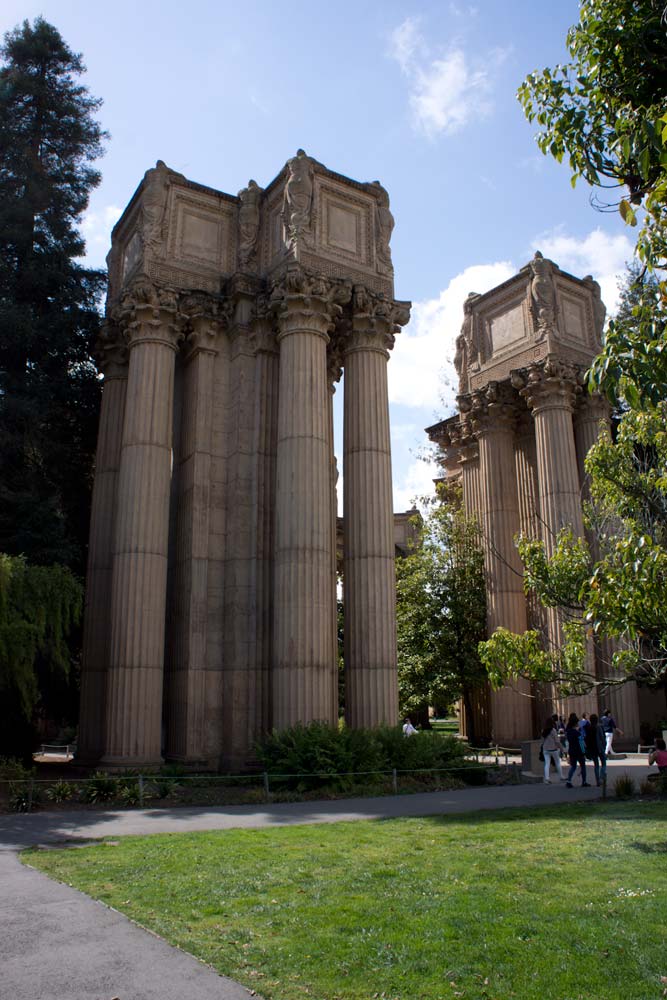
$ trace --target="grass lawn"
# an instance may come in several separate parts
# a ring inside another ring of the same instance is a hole
[[[109,904],[267,998],[278,1000],[414,1000],[462,997],[483,1000],[657,1000],[666,988],[660,976],[667,976],[667,803],[610,802],[448,817],[128,838],[77,850],[25,852],[27,863]]]

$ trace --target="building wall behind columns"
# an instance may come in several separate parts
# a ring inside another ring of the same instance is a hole
[[[192,297],[182,305],[191,314],[188,339],[177,365],[172,502],[172,542],[170,548],[169,595],[170,614],[168,619],[165,677],[166,754],[169,758],[209,766],[217,765],[217,748],[206,744],[207,690],[208,565],[213,387],[218,328],[213,301]]]
[[[253,534],[252,549],[254,553],[255,621],[256,634],[254,671],[250,687],[250,709],[246,723],[248,751],[260,735],[271,729],[271,664],[273,640],[274,509],[275,500],[279,365],[278,348],[274,333],[266,319],[257,323],[255,339],[257,349],[256,364],[256,399],[254,429],[256,465],[254,483],[256,516],[251,527]]]

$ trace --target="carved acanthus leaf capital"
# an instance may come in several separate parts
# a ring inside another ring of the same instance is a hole
[[[513,433],[519,418],[519,401],[514,391],[507,384],[491,381],[483,388],[465,396],[467,407],[466,416],[470,423],[471,429],[475,437],[497,433]]]
[[[519,392],[535,415],[547,409],[564,408],[572,411],[578,395],[582,393],[583,369],[551,356],[544,361],[535,363],[524,369],[514,371],[511,375],[512,384]]]
[[[157,285],[142,275],[129,285],[123,294],[118,311],[119,320],[130,346],[139,342],[160,342],[176,349],[183,336],[178,308],[178,294],[175,290]]]
[[[269,305],[279,324],[279,339],[293,332],[308,330],[328,338],[342,312],[342,307],[349,299],[351,292],[350,282],[331,281],[321,274],[310,274],[297,264],[291,264],[280,280],[273,284],[269,298]]]
[[[128,369],[128,349],[126,339],[118,320],[110,317],[103,324],[95,344],[94,355],[100,370],[104,376],[105,381],[115,378],[126,378]]]
[[[355,285],[352,292],[349,321],[345,346],[345,354],[357,350],[377,350],[387,355],[394,345],[395,334],[399,332],[401,327],[409,322],[411,303],[387,299],[383,294],[373,294],[364,285]]]
[[[578,423],[591,423],[598,424],[601,422],[609,423],[610,417],[610,405],[606,398],[600,393],[596,391],[592,392],[582,391],[578,399],[576,414]]]
[[[218,335],[225,326],[228,319],[225,313],[225,303],[211,295],[204,292],[192,292],[181,297],[180,304],[180,315],[185,336],[185,349],[187,354],[192,355],[201,351],[212,353],[217,353],[218,347]]]

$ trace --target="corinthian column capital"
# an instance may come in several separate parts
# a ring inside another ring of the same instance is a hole
[[[178,309],[178,297],[175,291],[154,284],[142,276],[135,281],[125,292],[121,301],[119,313],[127,342],[130,348],[139,343],[150,343],[161,344],[176,351],[184,335]]]
[[[103,375],[106,382],[114,378],[127,378],[128,364],[128,349],[119,320],[110,317],[103,323],[102,328],[95,344],[94,354],[99,368]]]
[[[180,298],[179,307],[179,312],[185,336],[185,350],[187,355],[191,356],[201,352],[217,354],[218,350],[218,336],[226,324],[226,315],[218,300],[204,292],[194,292]]]
[[[272,287],[270,297],[270,306],[279,323],[278,341],[291,334],[305,330],[319,335],[328,342],[329,334],[333,331],[336,321],[341,314],[343,305],[348,302],[351,294],[351,288],[349,282],[334,282],[321,275],[310,274],[297,264],[291,264],[281,278]]]
[[[514,432],[519,416],[518,400],[515,393],[507,386],[492,381],[484,388],[466,396],[462,410],[469,420],[473,435],[479,440],[480,437],[503,433]]]
[[[607,400],[598,392],[589,393],[584,391],[579,396],[575,415],[578,423],[591,423],[597,426],[602,422],[608,423],[610,416],[610,406]]]
[[[372,294],[364,285],[354,285],[350,310],[350,320],[342,351],[346,355],[358,350],[374,350],[387,357],[394,344],[395,336],[409,320],[411,303],[387,299],[383,294]]]
[[[513,372],[511,376],[512,384],[526,400],[534,415],[552,409],[573,411],[577,398],[582,392],[581,383],[583,379],[583,373],[576,365],[568,364],[553,358],[547,358],[544,362],[534,363],[527,368]]]

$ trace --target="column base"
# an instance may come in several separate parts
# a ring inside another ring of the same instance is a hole
[[[99,766],[110,770],[120,770],[129,768],[136,769],[153,769],[162,767],[164,763],[164,759],[160,756],[150,757],[138,757],[109,755],[105,755],[98,760]]]

